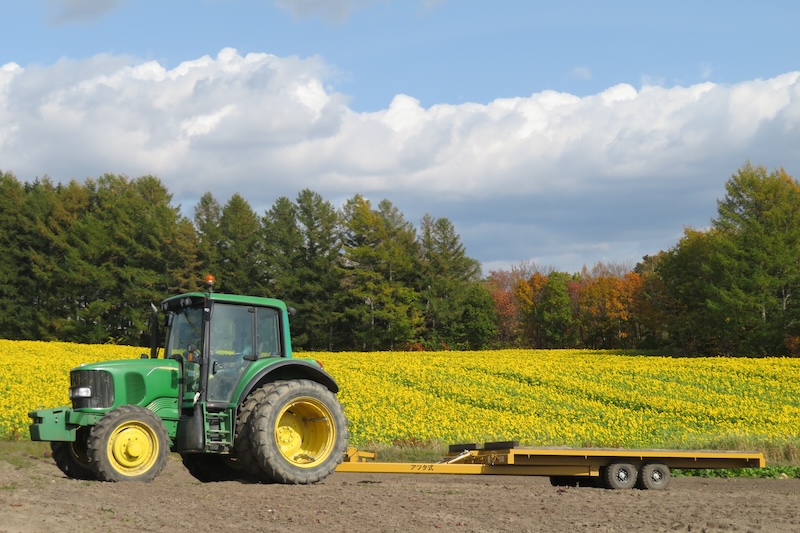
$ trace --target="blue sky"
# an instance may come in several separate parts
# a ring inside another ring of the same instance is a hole
[[[416,225],[425,212],[452,220],[470,255],[482,261],[485,272],[529,261],[571,272],[600,261],[631,264],[676,244],[686,226],[707,227],[724,192],[724,182],[747,161],[800,176],[800,46],[795,34],[800,20],[800,4],[786,1],[556,2],[449,0],[14,0],[0,3],[0,155],[0,168],[27,182],[45,174],[60,182],[105,174],[158,175],[187,213],[206,190],[222,202],[238,191],[261,213],[280,196],[292,197],[309,187],[338,205],[358,192],[376,202],[387,197]]]

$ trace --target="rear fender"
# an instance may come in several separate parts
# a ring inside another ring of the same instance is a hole
[[[339,388],[334,378],[323,369],[308,361],[291,358],[286,358],[265,367],[251,378],[238,396],[237,405],[241,405],[250,393],[264,384],[280,380],[307,379],[321,384],[334,393],[338,393]]]

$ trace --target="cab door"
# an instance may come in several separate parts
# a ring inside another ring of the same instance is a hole
[[[221,303],[215,302],[211,312],[209,364],[207,393],[206,398],[210,405],[224,406],[230,403],[232,394],[243,373],[253,358],[255,338],[254,332],[255,310],[252,306]]]
[[[180,378],[182,394],[181,407],[190,407],[199,399],[201,383],[200,379],[202,355],[204,347],[203,334],[203,310],[201,306],[178,308],[170,314],[168,337],[165,344],[165,358],[178,360],[180,362],[181,374]]]

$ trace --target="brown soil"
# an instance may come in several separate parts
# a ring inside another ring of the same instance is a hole
[[[49,457],[39,459],[0,457],[0,532],[186,531],[373,532],[412,532],[443,531],[472,532],[576,531],[711,532],[800,532],[800,480],[674,478],[667,491],[613,490],[553,487],[545,477],[399,475],[336,473],[320,484],[308,486],[263,485],[235,482],[199,483],[186,472],[179,459],[171,458],[165,471],[152,483],[103,483],[66,479]]]

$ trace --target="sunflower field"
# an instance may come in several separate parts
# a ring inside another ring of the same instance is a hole
[[[738,443],[781,446],[800,437],[800,358],[677,358],[625,355],[587,350],[504,350],[472,352],[349,352],[312,354],[340,384],[339,398],[349,419],[352,445],[517,440],[524,445],[600,446],[605,447],[718,447]],[[138,358],[146,349],[135,347],[0,340],[0,386],[4,407],[0,412],[0,439],[28,438],[28,410],[68,404],[69,370],[83,363],[114,359]]]

